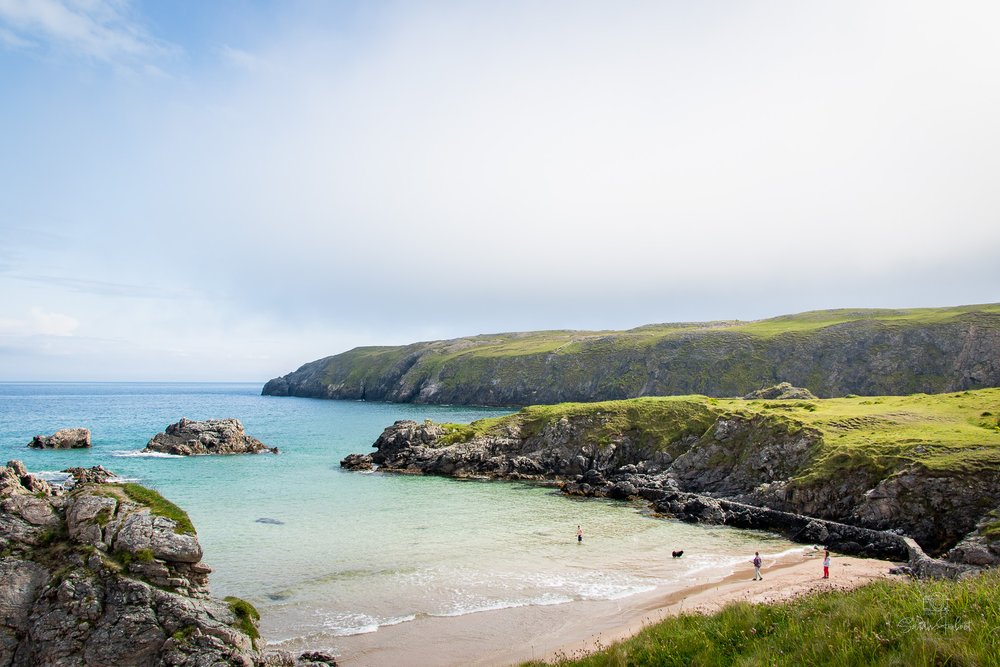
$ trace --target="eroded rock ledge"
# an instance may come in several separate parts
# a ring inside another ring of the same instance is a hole
[[[564,416],[546,421],[504,419],[486,432],[465,436],[454,426],[400,420],[383,431],[370,455],[352,455],[341,463],[348,470],[374,465],[384,471],[559,483],[564,494],[648,501],[658,513],[685,520],[773,530],[799,541],[821,543],[844,553],[910,560],[914,572],[957,575],[974,566],[1000,564],[1000,543],[987,532],[988,513],[1000,490],[1000,478],[986,470],[970,478],[928,471],[915,466],[883,479],[849,475],[820,483],[791,481],[812,453],[822,434],[807,428],[787,428],[785,422],[756,415],[705,416],[699,413],[692,419],[689,431],[679,430],[668,447],[649,448],[636,431],[605,429],[599,414]],[[924,550],[947,559],[935,561]]]
[[[80,471],[76,488],[66,493],[29,474],[18,460],[0,467],[0,665],[18,667],[42,665],[194,667],[232,665],[247,667],[293,667],[335,665],[332,657],[318,653],[297,657],[285,652],[260,650],[253,608],[238,599],[217,600],[209,595],[207,574],[212,570],[201,561],[202,549],[185,513],[154,492],[137,485],[106,484],[89,479],[107,479],[107,470]]]
[[[269,453],[278,454],[278,447],[269,447],[257,439],[245,433],[242,423],[237,419],[232,418],[226,419],[198,421],[182,418],[179,422],[169,425],[164,432],[156,435],[148,443],[143,451],[186,456],[193,455],[221,455]]]

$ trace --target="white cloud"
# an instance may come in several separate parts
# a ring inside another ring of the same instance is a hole
[[[269,62],[259,56],[244,50],[227,45],[224,45],[219,48],[219,52],[223,60],[229,64],[252,73],[258,73],[270,68]]]
[[[32,307],[25,319],[0,319],[0,335],[9,336],[45,336],[68,337],[73,336],[80,324],[78,320],[68,315],[54,312],[48,312],[38,307]]]
[[[10,37],[2,40],[11,45],[28,44],[38,40],[46,41],[55,48],[85,55],[104,62],[113,62],[123,59],[139,59],[161,54],[169,50],[168,46],[151,35],[132,18],[128,2],[117,0],[0,0],[0,20],[9,27],[2,30]]]

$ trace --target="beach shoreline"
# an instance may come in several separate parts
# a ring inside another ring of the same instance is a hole
[[[682,587],[669,586],[615,600],[579,601],[567,604],[517,607],[451,617],[421,616],[410,622],[382,628],[375,632],[342,638],[340,664],[350,667],[377,667],[396,664],[424,667],[471,665],[482,667],[505,667],[533,660],[556,661],[562,658],[583,656],[636,634],[645,627],[682,612],[710,613],[732,602],[775,603],[823,590],[846,590],[888,577],[893,562],[834,555],[831,579],[822,579],[822,551],[804,545],[802,549],[764,558],[763,581],[752,581],[753,571],[749,554],[745,564],[700,572]]]

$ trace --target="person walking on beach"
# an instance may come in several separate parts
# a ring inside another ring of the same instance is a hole
[[[831,562],[830,553],[827,549],[824,556],[823,565],[823,578],[829,578],[829,570]]]
[[[580,525],[578,525],[577,530],[577,539],[578,543],[582,543],[583,533],[582,529]]]
[[[755,552],[755,556],[752,561],[755,571],[755,575],[753,580],[762,580],[763,578],[761,574],[760,569],[762,565],[762,560],[759,554],[759,552]]]

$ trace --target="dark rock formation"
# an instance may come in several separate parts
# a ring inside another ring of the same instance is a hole
[[[53,435],[36,435],[28,445],[28,447],[39,449],[64,449],[87,448],[91,447],[91,434],[89,430],[85,428],[68,428],[57,430]]]
[[[176,521],[153,513],[149,507],[133,499],[125,487],[81,481],[72,492],[57,494],[27,473],[18,461],[0,468],[0,600],[0,665],[22,667],[41,665],[195,667],[214,665],[266,667],[336,664],[328,655],[310,654],[296,658],[287,652],[261,652],[232,604],[209,597],[207,579],[210,568],[201,562],[201,549],[195,534],[184,532]]]
[[[751,392],[743,397],[745,400],[758,400],[762,399],[771,400],[810,400],[818,398],[814,394],[807,389],[793,386],[787,382],[783,382],[776,385]]]
[[[156,435],[148,443],[143,451],[167,453],[177,455],[213,455],[254,454],[266,452],[277,454],[279,449],[268,447],[254,437],[247,435],[241,422],[237,419],[229,419],[198,421],[182,418],[179,422],[169,425],[164,432]]]
[[[360,348],[308,363],[293,372],[264,384],[264,395],[448,404],[520,405],[586,402],[644,396],[699,394],[717,397],[738,396],[785,381],[822,397],[946,392],[1000,386],[1000,308],[995,305],[903,311],[820,311],[756,322],[727,322],[646,326],[623,332],[564,331],[500,334],[411,344],[399,347]]]

